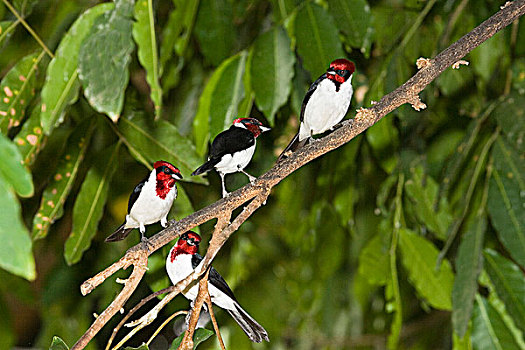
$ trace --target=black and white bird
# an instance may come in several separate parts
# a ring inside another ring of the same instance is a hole
[[[228,129],[222,132],[216,136],[211,145],[209,153],[208,161],[194,171],[191,175],[194,176],[202,174],[214,169],[218,172],[221,178],[222,188],[222,196],[226,197],[228,194],[225,187],[224,176],[230,173],[241,172],[248,176],[250,182],[254,182],[255,178],[243,170],[251,160],[255,151],[256,143],[256,138],[263,132],[270,130],[270,128],[264,126],[261,122],[254,118],[239,118],[234,120],[233,125]]]
[[[305,145],[313,135],[320,134],[333,129],[344,117],[348,111],[353,93],[353,89],[351,81],[355,68],[354,63],[346,59],[337,59],[332,61],[327,71],[316,80],[309,88],[303,100],[300,117],[300,127],[298,132],[289,144],[280,155],[278,161],[287,156],[291,150],[292,152]]]
[[[177,195],[176,181],[183,179],[179,169],[174,166],[170,163],[165,161],[157,161],[149,175],[135,187],[129,198],[128,205],[128,212],[124,223],[112,234],[105,239],[106,242],[113,242],[122,240],[127,237],[134,228],[139,228],[142,242],[148,241],[145,236],[145,225],[153,224],[159,221],[163,227],[167,227],[167,216]]]
[[[269,340],[266,330],[258,323],[240,306],[233,293],[221,275],[211,266],[208,281],[208,288],[212,303],[226,310],[239,325],[251,341],[258,343]],[[182,234],[176,245],[171,249],[166,261],[166,269],[172,283],[175,285],[192,273],[203,259],[197,252],[201,238],[197,233],[190,231]],[[192,302],[192,307],[198,294],[198,284],[195,284],[182,292],[183,295]]]

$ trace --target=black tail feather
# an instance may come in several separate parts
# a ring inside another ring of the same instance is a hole
[[[260,343],[264,340],[270,342],[267,331],[259,324],[244,310],[236,302],[235,304],[236,310],[227,310],[234,320],[238,323],[241,328],[252,342]]]
[[[134,228],[125,228],[125,223],[124,223],[112,234],[105,239],[105,242],[114,242],[122,240],[126,238],[133,229]]]
[[[288,145],[282,152],[279,156],[277,162],[279,162],[283,159],[288,157],[292,151],[293,152],[294,152],[308,143],[309,139],[310,138],[307,138],[301,141],[299,141],[299,133],[297,133]]]
[[[210,159],[194,171],[191,175],[194,176],[202,174],[207,172],[213,169],[214,167],[220,160],[219,158],[213,158],[211,159]]]

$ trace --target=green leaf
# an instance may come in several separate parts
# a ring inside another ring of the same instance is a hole
[[[54,336],[51,344],[49,348],[49,350],[69,350],[69,348],[66,344],[60,337],[56,336]]]
[[[338,38],[338,31],[334,23],[334,19],[321,7],[310,2],[306,2],[303,7],[299,10],[295,19],[294,28],[298,53],[303,59],[303,65],[310,73],[312,79],[315,79],[325,72],[331,61],[335,59],[345,57],[341,44]]]
[[[85,38],[88,36],[96,19],[104,13],[114,8],[114,3],[104,3],[93,7],[84,12],[73,24],[70,29],[61,41],[57,49],[54,57],[48,66],[46,74],[46,79],[41,93],[42,99],[41,122],[45,132],[48,136],[55,127],[62,122],[64,111],[67,106],[73,103],[77,100],[80,85],[77,71],[80,47]]]
[[[523,205],[525,196],[525,163],[511,146],[502,137],[498,137],[493,147],[492,153],[492,157],[494,161],[494,166],[491,179],[490,178],[488,209],[492,223],[498,233],[498,237],[513,258],[523,267],[525,267],[525,206]]]
[[[398,158],[396,150],[399,144],[399,138],[397,129],[393,123],[394,118],[383,118],[366,132],[366,137],[368,142],[372,148],[375,156],[377,157],[382,168],[390,175],[396,167],[398,162]]]
[[[33,108],[30,118],[25,121],[20,131],[13,140],[17,146],[22,158],[23,164],[30,167],[36,158],[37,153],[41,150],[45,136],[40,121],[41,108],[39,104]]]
[[[525,332],[525,291],[524,274],[517,265],[490,249],[484,251],[485,262],[486,260],[485,268],[494,286],[496,293],[504,303],[507,311],[513,318],[518,328]]]
[[[469,67],[463,66],[462,65],[461,69],[457,69],[447,68],[441,75],[437,77],[436,81],[439,88],[443,95],[448,96],[452,96],[456,94],[461,93],[472,81],[474,77],[472,71]]]
[[[361,53],[367,58],[369,57],[373,34],[372,19],[370,8],[366,0],[355,0],[351,2],[343,0],[329,0],[328,4],[330,12],[334,18],[336,24],[340,31],[344,33],[346,42],[353,47],[360,48]]]
[[[495,108],[492,114],[496,120],[507,140],[518,152],[525,152],[525,142],[522,141],[525,139],[525,118],[523,106],[525,103],[525,96],[519,93],[513,92],[505,100]],[[525,73],[523,75],[525,78]]]
[[[477,295],[476,296],[476,302],[473,314],[472,343],[475,350],[490,350],[494,349],[501,350],[508,350],[519,349],[519,347],[516,343],[512,334],[495,308],[484,299]]]
[[[34,191],[33,183],[31,174],[23,164],[22,156],[16,146],[7,137],[0,133],[0,159],[2,160],[0,163],[0,177],[13,187],[17,194],[23,197],[30,197],[33,195]]]
[[[193,127],[196,147],[198,155],[204,155],[206,151],[207,141],[214,138],[218,134],[230,126],[232,122],[237,116],[238,110],[238,106],[244,96],[243,77],[247,53],[243,51],[239,54],[233,56],[222,62],[212,75],[207,84],[199,100],[199,106],[195,117]]]
[[[482,267],[482,252],[484,236],[487,225],[487,220],[484,215],[478,217],[467,230],[463,236],[459,247],[456,262],[456,269],[457,273],[454,282],[452,293],[452,303],[453,307],[452,314],[452,322],[455,333],[462,339],[466,333],[471,316],[475,295],[478,289],[477,280]]]
[[[496,34],[470,53],[471,59],[471,65],[476,74],[482,78],[482,82],[488,83],[491,77],[496,71],[498,69],[507,66],[509,61],[508,46],[503,32],[496,33]]]
[[[202,0],[200,3],[194,30],[197,39],[202,53],[208,62],[215,66],[219,65],[223,60],[230,56],[237,36],[234,21],[232,5],[230,1],[226,0]]]
[[[94,128],[91,120],[87,120],[83,123],[78,125],[75,130],[70,136],[68,140],[68,147],[62,156],[57,166],[54,176],[44,191],[39,209],[33,220],[32,236],[33,240],[44,238],[47,234],[51,225],[63,215],[63,206],[76,179],[79,167],[83,160],[89,145],[89,141]]]
[[[64,255],[67,263],[71,265],[76,263],[81,259],[83,252],[89,248],[92,239],[97,232],[97,226],[102,216],[108,192],[110,181],[118,163],[118,156],[120,143],[103,150],[101,155],[98,159],[99,163],[95,165],[89,170],[76,199],[73,210],[73,225],[71,233],[65,243]]]
[[[409,279],[411,283],[420,295],[425,298],[428,303],[435,308],[445,310],[451,310],[452,306],[451,299],[452,288],[454,280],[454,276],[450,264],[446,259],[439,267],[439,271],[436,271],[436,262],[439,252],[433,244],[426,239],[407,229],[403,228],[400,231],[400,245],[402,253],[402,261],[404,266],[408,273]]]
[[[292,80],[294,73],[294,69],[295,57],[290,47],[290,41],[285,30],[281,27],[277,27],[257,37],[253,47],[252,60],[250,67],[251,80],[258,83],[252,84],[252,88],[255,93],[255,101],[258,107],[265,115],[270,124],[274,125],[274,116],[278,109],[287,102],[291,87]]]
[[[205,328],[199,328],[195,330],[194,337],[193,336],[194,345],[193,349],[196,349],[200,344],[206,340],[211,336],[215,333],[214,332]],[[170,350],[174,350],[178,349],[178,348],[184,338],[185,332],[178,337],[174,340],[170,348]]]
[[[45,52],[41,50],[40,54],[32,54],[25,57],[17,63],[14,67],[9,70],[0,83],[0,131],[6,133],[10,128],[18,126],[23,118],[27,107],[35,95],[36,76],[41,60],[45,56]]]
[[[18,19],[17,21],[1,21],[0,24],[0,46],[1,48],[4,43],[4,41],[7,41],[13,32],[16,27],[19,23]]]
[[[201,165],[201,159],[197,154],[194,146],[188,138],[182,136],[174,125],[164,120],[153,121],[144,114],[144,113],[129,113],[123,117],[119,123],[119,130],[132,154],[140,161],[149,167],[154,162],[162,159],[171,163],[181,170],[185,181],[201,183],[207,183],[205,179],[201,177],[190,177],[191,172]]]
[[[447,230],[452,222],[452,217],[448,203],[446,202],[446,198],[442,197],[437,213],[434,208],[438,199],[438,184],[429,176],[423,174],[423,168],[419,165],[418,167],[410,169],[412,177],[406,182],[405,187],[408,196],[414,203],[414,209],[418,219],[426,225],[428,229],[436,235],[440,239],[444,240],[447,236]]]
[[[377,234],[371,239],[361,251],[359,258],[359,272],[370,284],[382,286],[387,284],[390,275],[389,246],[388,237],[382,234]]]
[[[162,91],[159,80],[159,65],[158,58],[154,16],[152,0],[140,0],[135,3],[134,16],[136,20],[133,24],[133,36],[138,48],[138,55],[139,61],[146,71],[146,79],[150,87],[151,93],[151,98],[154,104],[156,118],[160,117],[162,105]]]
[[[114,9],[103,14],[95,20],[91,31],[80,47],[78,67],[80,80],[84,89],[84,94],[94,109],[101,113],[106,113],[115,123],[118,119],[123,107],[125,89],[128,84],[129,78],[128,64],[131,60],[131,54],[134,49],[134,44],[131,36],[133,21],[132,16],[134,0],[116,0]]]
[[[162,34],[162,40],[160,50],[160,58],[161,72],[165,66],[166,62],[172,57],[173,50],[179,56],[183,56],[191,36],[195,19],[199,5],[199,1],[174,0],[175,8],[170,14]]]
[[[22,221],[20,205],[10,185],[0,175],[0,240],[2,243],[0,246],[0,267],[14,274],[30,280],[34,280],[36,276],[35,263],[32,251],[32,243],[29,237],[29,233],[24,225]]]

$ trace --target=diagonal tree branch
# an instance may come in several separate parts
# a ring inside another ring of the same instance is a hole
[[[525,13],[525,0],[516,0],[507,3],[495,14],[432,59],[425,61],[425,65],[409,80],[368,109],[360,109],[354,119],[344,121],[341,127],[329,135],[299,150],[286,159],[278,163],[255,181],[230,194],[227,198],[222,199],[176,222],[171,221],[169,226],[150,239],[150,248],[148,252],[140,244],[129,249],[123,258],[83,284],[81,288],[82,294],[86,295],[113,273],[132,264],[135,268],[124,289],[71,349],[83,349],[99,330],[122,308],[142,277],[138,272],[143,260],[135,258],[141,253],[149,255],[178,237],[185,232],[212,219],[228,222],[233,210],[252,200],[231,224],[224,225],[223,229],[214,232],[206,255],[202,262],[192,274],[176,285],[174,290],[162,300],[170,300],[179,292],[195,281],[205,272],[224,243],[253,212],[265,202],[272,188],[299,168],[326,153],[344,145],[373,125],[386,115],[403,104],[409,103],[418,108],[424,108],[424,104],[419,99],[418,94],[447,68],[458,61],[475,48]]]

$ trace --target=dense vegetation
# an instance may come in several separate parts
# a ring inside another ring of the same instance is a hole
[[[0,228],[0,347],[8,349],[15,345],[47,348],[55,335],[71,346],[122,287],[112,278],[86,297],[81,297],[78,285],[117,259],[139,238],[138,232],[118,245],[102,242],[123,221],[130,192],[160,158],[171,162],[181,169],[184,178],[170,218],[181,218],[219,199],[221,182],[215,172],[206,177],[190,177],[190,173],[206,159],[208,142],[238,116],[254,116],[274,129],[260,138],[249,172],[258,176],[273,165],[277,156],[296,131],[302,100],[309,84],[324,71],[332,59],[345,56],[357,63],[353,83],[355,92],[348,118],[400,85],[416,72],[415,62],[418,57],[432,57],[499,10],[504,1],[334,0],[309,1],[287,0],[118,1],[110,3],[82,0],[4,0],[0,5]],[[236,232],[213,263],[232,287],[242,305],[268,330],[272,342],[253,348],[296,349],[402,348],[421,349],[524,349],[525,320],[525,26],[517,22],[478,47],[466,58],[470,65],[446,71],[420,95],[429,108],[419,112],[403,105],[355,140],[295,172],[275,188],[266,205]],[[148,275],[127,305],[127,310],[151,292],[170,285],[163,266],[168,246],[150,258]],[[225,342],[233,349],[249,348],[251,343],[228,315],[216,309]],[[161,314],[159,322],[132,338],[129,344],[138,347],[170,313],[189,306],[180,296]],[[117,320],[112,320],[88,347],[103,348]],[[248,182],[243,174],[227,176],[227,187],[232,191]],[[161,349],[175,338],[169,327],[153,341]],[[204,250],[214,223],[200,226]],[[212,336],[201,348],[217,348]],[[161,229],[160,224],[148,227],[149,236]]]

